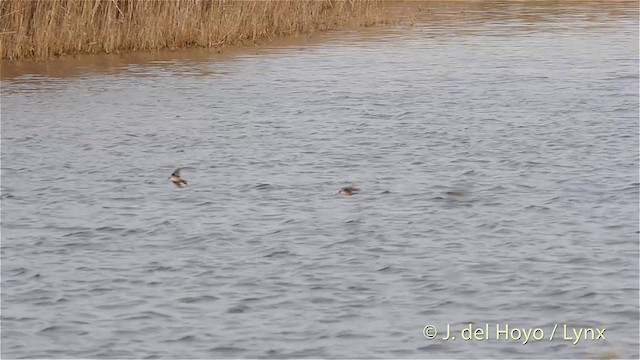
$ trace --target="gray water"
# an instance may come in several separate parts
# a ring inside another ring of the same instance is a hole
[[[440,4],[416,14],[415,23],[325,34],[315,40],[218,55],[194,51],[145,55],[147,60],[111,55],[22,65],[3,63],[2,93],[2,358],[281,358],[285,357],[484,358],[529,358],[638,357],[638,3],[494,3],[473,6]],[[543,330],[544,340],[496,340],[495,325]],[[562,328],[606,329],[604,339],[563,340]],[[490,326],[489,340],[462,340],[460,331],[471,323],[474,327]],[[189,186],[178,190],[167,178],[179,166]],[[361,187],[361,194],[349,197],[336,194],[346,184]],[[425,325],[437,325],[438,337],[429,341],[422,335]],[[456,340],[442,340],[448,323]],[[559,332],[549,340],[556,323]]]

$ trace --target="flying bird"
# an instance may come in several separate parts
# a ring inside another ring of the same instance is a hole
[[[180,167],[173,172],[169,178],[171,182],[172,182],[178,187],[183,187],[187,185],[187,181],[181,178],[180,173]]]
[[[346,196],[350,196],[359,192],[360,190],[360,189],[353,187],[344,187],[340,189],[338,193]]]

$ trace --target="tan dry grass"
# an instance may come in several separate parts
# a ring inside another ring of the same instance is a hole
[[[0,0],[0,52],[2,59],[44,59],[59,55],[83,53],[107,53],[121,51],[172,49],[184,47],[212,47],[235,44],[254,43],[258,40],[286,34],[303,33],[333,29],[346,25],[366,26],[387,21],[391,18],[379,0],[340,1],[332,0],[296,0],[286,1],[274,0],[252,1],[222,0]]]

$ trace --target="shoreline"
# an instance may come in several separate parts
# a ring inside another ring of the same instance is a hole
[[[5,59],[0,60],[0,80],[11,80],[25,74],[34,74],[59,78],[78,76],[89,72],[104,73],[121,73],[122,69],[131,65],[140,66],[148,66],[158,63],[172,62],[189,63],[196,65],[204,61],[222,62],[245,56],[255,56],[271,54],[284,49],[300,49],[316,46],[339,34],[341,36],[356,32],[368,34],[373,37],[383,31],[385,27],[372,27],[362,28],[344,28],[308,34],[295,34],[260,40],[253,46],[247,46],[238,44],[225,46],[220,48],[191,47],[176,49],[147,50],[106,53],[84,53],[54,57],[40,60],[28,59],[13,60]]]
[[[142,2],[131,0],[86,0],[80,3],[69,0],[49,1],[27,0],[3,0],[0,4],[0,52],[2,61],[46,61],[80,54],[114,54],[179,50],[201,48],[219,52],[227,46],[250,47],[282,37],[297,35],[306,35],[347,28],[358,28],[395,22],[399,19],[382,0],[368,0],[348,2],[324,0],[320,1],[306,0],[287,2],[272,0],[253,2],[230,0],[189,0],[178,2],[167,2],[160,0],[149,0]]]

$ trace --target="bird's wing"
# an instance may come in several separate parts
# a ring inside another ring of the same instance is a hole
[[[173,172],[171,176],[180,176],[180,173],[181,169],[179,168],[177,169]]]

